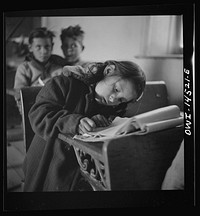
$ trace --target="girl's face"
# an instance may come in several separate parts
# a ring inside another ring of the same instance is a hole
[[[42,63],[46,63],[50,57],[51,55],[53,46],[50,38],[34,38],[31,45],[29,47],[30,52],[32,52],[36,60],[37,60]]]
[[[74,38],[66,37],[63,42],[62,46],[61,47],[63,51],[64,56],[68,63],[73,63],[78,61],[80,57],[81,52],[83,51],[83,47],[82,46],[78,41],[73,39]]]
[[[118,105],[123,102],[128,102],[136,98],[138,96],[137,95],[134,84],[130,81],[122,78],[118,76],[112,75],[114,76],[106,76],[103,80],[98,83],[97,84],[95,88],[95,94],[96,92],[95,99],[100,103],[106,105]]]

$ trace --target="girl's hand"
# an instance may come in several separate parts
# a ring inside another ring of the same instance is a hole
[[[94,116],[91,118],[95,123],[97,128],[98,127],[105,127],[110,125],[112,121],[110,120],[112,119],[108,119],[103,116],[103,115],[98,114]]]
[[[85,117],[81,119],[78,127],[78,133],[81,134],[87,133],[93,131],[94,128],[96,128],[96,126],[95,122],[91,119],[87,117]]]

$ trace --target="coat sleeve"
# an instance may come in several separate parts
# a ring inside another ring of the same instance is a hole
[[[46,140],[53,136],[57,135],[59,133],[66,133],[75,134],[80,120],[84,116],[80,114],[75,114],[69,110],[71,105],[68,98],[72,98],[70,86],[70,79],[63,76],[58,76],[51,79],[41,90],[37,96],[35,104],[31,108],[29,112],[29,118],[32,128],[35,133],[41,137]]]
[[[14,85],[14,89],[15,89],[17,93],[15,97],[16,100],[19,100],[20,98],[19,90],[24,87],[25,87],[29,86],[30,82],[30,77],[28,76],[29,72],[28,72],[26,67],[24,62],[23,64],[22,62],[22,64],[18,66],[15,76]]]
[[[29,72],[28,72],[26,67],[24,63],[20,65],[19,65],[16,72],[14,86],[15,89],[19,89],[23,87],[29,86],[30,81]]]

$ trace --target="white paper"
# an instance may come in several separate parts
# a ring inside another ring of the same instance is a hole
[[[126,118],[116,117],[110,126],[101,128],[98,128],[94,131],[87,134],[81,135],[75,135],[74,138],[77,139],[85,141],[101,141],[109,139],[114,138],[130,133],[137,135],[141,135],[170,128],[178,126],[183,124],[184,120],[183,116],[180,115],[180,111],[179,107],[175,105],[170,105],[172,106],[169,106],[157,109],[141,114],[134,116],[130,118]]]

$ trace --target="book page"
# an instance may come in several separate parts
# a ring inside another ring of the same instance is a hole
[[[150,111],[137,115],[133,117],[135,124],[138,124],[138,127],[142,128],[145,124],[154,122],[161,121],[169,119],[178,118],[180,117],[180,110],[178,106],[174,105],[169,105],[171,106],[168,106],[160,108]]]
[[[79,139],[86,141],[99,141],[109,139],[120,136],[124,135],[131,132],[132,134],[139,135],[161,130],[174,127],[183,124],[184,118],[180,115],[180,111],[179,107],[175,105],[160,108],[141,114],[134,116],[130,118],[125,117],[127,118],[116,117],[113,121],[111,125],[107,127],[103,127],[95,129],[93,132],[88,132],[87,134],[79,135],[74,136],[74,138]]]
[[[88,132],[87,134],[79,135],[75,135],[74,138],[75,139],[81,140],[87,142],[97,142],[106,140],[110,139],[114,137],[116,138],[124,134],[126,134],[130,131],[134,131],[133,126],[131,123],[132,119],[133,118],[127,118],[116,117],[111,124],[107,127],[101,127],[97,128],[92,132]]]
[[[93,130],[95,131],[89,132],[86,134],[84,134],[84,136],[103,137],[107,136],[108,137],[120,134],[124,134],[130,131],[129,127],[133,127],[131,123],[132,122],[132,118],[126,118],[116,117],[110,125],[106,127],[100,127]]]
[[[153,132],[162,130],[174,127],[183,125],[184,123],[184,119],[182,116],[177,118],[171,119],[160,121],[144,124],[146,125],[143,125],[143,128],[134,134],[136,134],[141,135]]]

